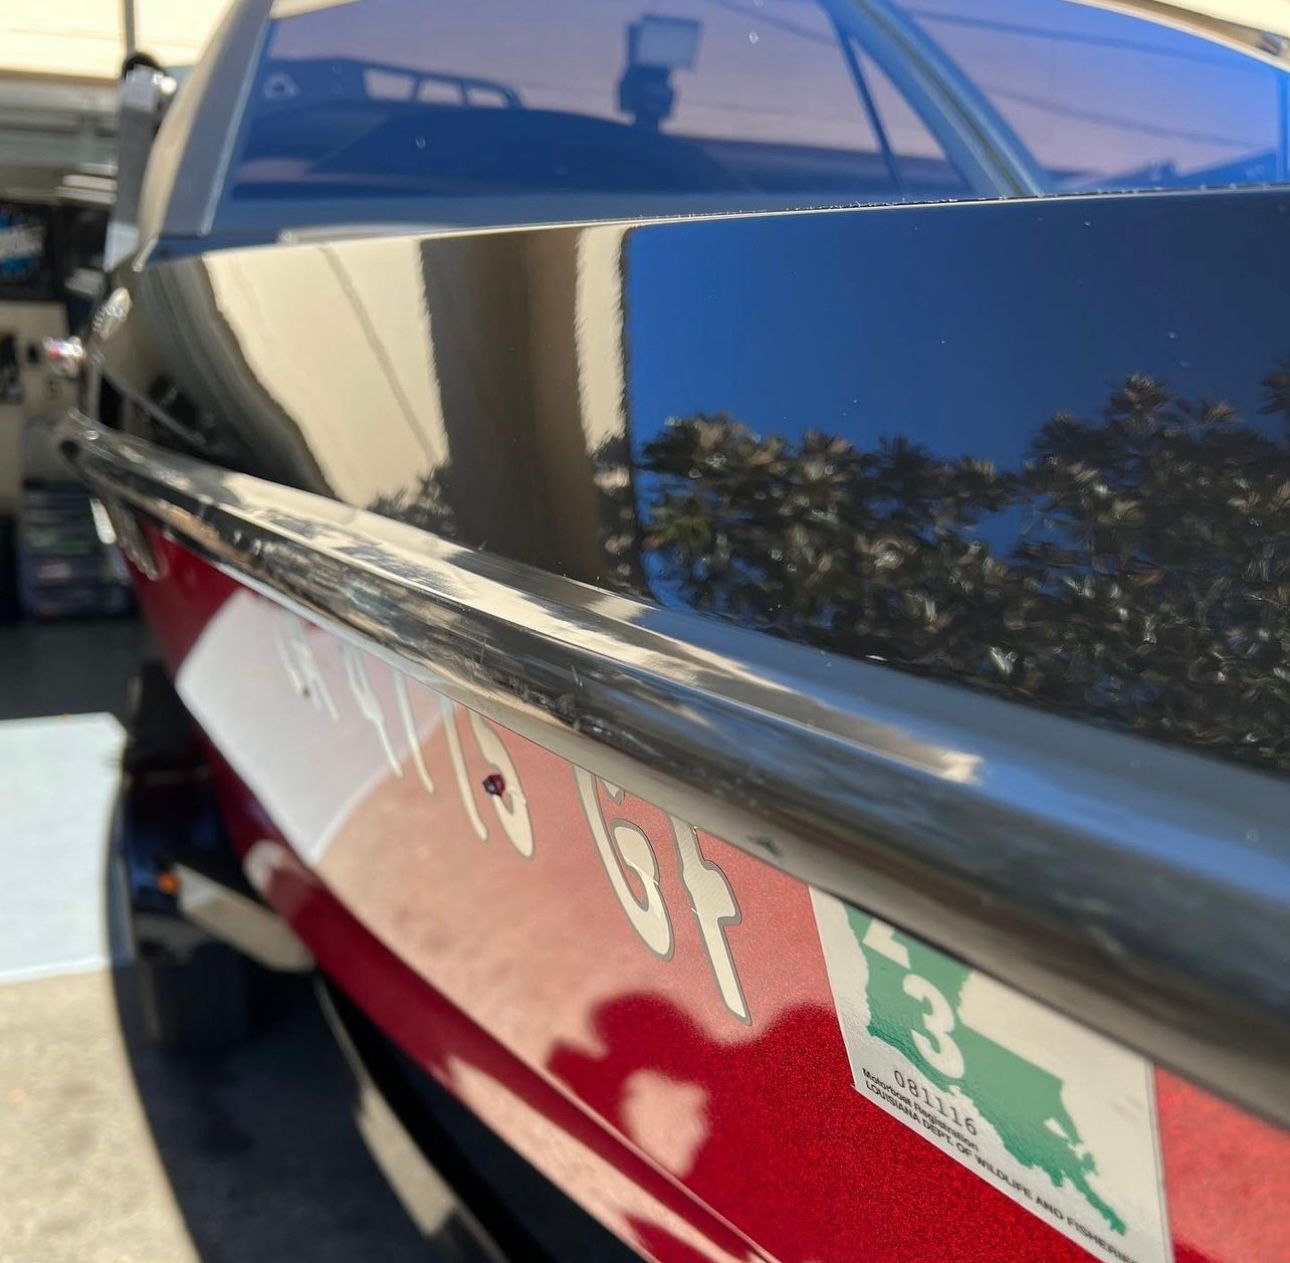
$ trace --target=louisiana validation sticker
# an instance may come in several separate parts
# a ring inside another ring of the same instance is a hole
[[[840,1025],[857,1091],[1106,1263],[1170,1263],[1173,1257],[1168,1235],[1156,1124],[1152,1067],[1145,1059],[1000,984],[914,938],[827,895],[812,890],[814,909]]]

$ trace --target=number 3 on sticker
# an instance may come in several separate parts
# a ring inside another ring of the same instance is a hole
[[[965,1065],[962,1053],[951,1037],[955,1024],[954,1011],[945,997],[931,982],[917,974],[906,972],[901,989],[905,995],[925,1006],[922,1016],[925,1033],[911,1029],[910,1035],[916,1048],[928,1064],[948,1078],[957,1079],[964,1075]],[[863,944],[908,972],[911,967],[908,949],[895,939],[891,926],[874,918],[863,936]]]

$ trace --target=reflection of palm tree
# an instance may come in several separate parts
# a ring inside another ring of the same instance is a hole
[[[452,473],[450,465],[434,469],[420,476],[413,485],[394,493],[378,497],[368,505],[369,511],[401,521],[454,541],[458,534],[451,503]]]
[[[626,435],[618,434],[603,441],[593,454],[594,474],[600,509],[600,531],[605,557],[603,575],[606,582],[619,589],[638,593],[647,589],[647,582],[642,568],[643,544],[640,516],[637,511],[634,469],[631,461],[630,442]]]
[[[1266,415],[1280,414],[1290,423],[1290,357],[1279,363],[1277,367],[1263,381],[1262,405],[1260,411]]]
[[[1151,377],[1133,376],[1114,393],[1097,422],[1057,415],[1039,432],[1021,469],[1004,473],[971,456],[947,462],[904,440],[885,440],[867,452],[838,437],[811,431],[798,440],[759,436],[724,413],[675,419],[645,450],[643,513],[651,575],[699,608],[828,648],[970,683],[1265,766],[1290,769],[1290,445],[1243,424],[1226,403],[1181,401]],[[1263,411],[1290,416],[1289,362],[1264,379]]]

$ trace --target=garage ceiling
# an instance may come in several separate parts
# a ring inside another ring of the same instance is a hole
[[[228,4],[228,0],[60,0],[55,5],[46,0],[4,0],[0,5],[0,73],[116,80],[126,51],[127,4],[132,12],[136,46],[158,58],[164,64],[191,65]]]

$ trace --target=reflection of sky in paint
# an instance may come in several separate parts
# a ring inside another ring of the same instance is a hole
[[[1064,0],[1019,4],[1014,0],[916,0],[901,6],[972,79],[974,83],[1008,121],[1037,160],[1048,169],[1097,176],[1172,163],[1178,178],[1204,167],[1223,165],[1276,149],[1283,104],[1277,99],[1285,74],[1246,55],[1164,25]],[[1286,178],[1284,167],[1265,178]],[[1160,184],[1180,182],[1161,173]]]
[[[1096,417],[1112,389],[1134,371],[1154,375],[1187,399],[1226,398],[1249,420],[1274,433],[1279,423],[1258,416],[1260,381],[1290,350],[1290,328],[1285,319],[1290,273],[1283,257],[1266,258],[1254,231],[1242,240],[1241,196],[1223,199],[1224,220],[1207,213],[1219,200],[1118,202],[1066,201],[1035,207],[958,206],[918,213],[876,210],[862,215],[765,220],[638,231],[627,242],[627,292],[630,414],[635,456],[672,416],[726,410],[758,432],[796,439],[811,428],[842,435],[859,448],[871,448],[883,437],[902,435],[946,459],[970,455],[1015,468],[1038,427],[1059,411]]]
[[[1128,372],[1153,373],[1183,395],[1228,397],[1248,418],[1256,415],[1259,381],[1290,348],[1284,259],[1264,259],[1256,243],[1213,242],[1213,267],[1197,256],[1206,234],[1181,203],[1160,215],[1160,203],[1107,207],[1083,200],[1051,204],[1038,216],[1032,209],[963,206],[914,214],[876,210],[865,215],[769,220],[638,232],[629,239],[627,264],[632,420],[637,445],[649,439],[669,416],[726,409],[761,432],[796,436],[813,427],[838,433],[865,447],[883,435],[904,434],[944,456],[969,454],[1015,463],[1035,426],[1059,410],[1088,414]]]

